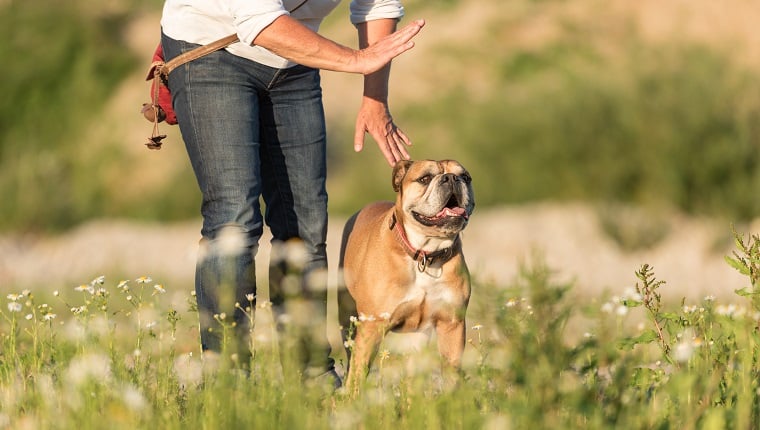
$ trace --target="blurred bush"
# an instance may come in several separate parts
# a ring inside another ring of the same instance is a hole
[[[415,158],[456,158],[472,171],[478,207],[544,200],[581,200],[682,210],[688,213],[721,216],[740,221],[760,216],[760,168],[760,85],[756,71],[734,52],[685,38],[655,43],[640,36],[635,28],[611,21],[590,2],[521,1],[504,6],[499,0],[484,2],[483,23],[462,33],[453,28],[467,3],[453,0],[438,4],[413,0],[407,2],[407,15],[434,17],[414,57],[414,72],[394,76],[394,85],[405,91],[422,91],[421,95],[393,105],[393,113],[415,141]],[[144,8],[156,11],[160,4],[124,0],[111,9],[72,3],[40,0],[33,3],[9,2],[0,7],[0,52],[6,60],[0,74],[0,192],[0,229],[62,229],[92,217],[113,216],[167,220],[198,217],[199,198],[189,166],[170,172],[151,173],[162,181],[151,185],[149,192],[123,192],[126,181],[110,181],[114,170],[139,171],[141,158],[125,153],[116,136],[103,136],[101,142],[88,141],[84,132],[115,87],[145,64],[145,58],[134,59],[123,40],[126,23]],[[354,117],[349,115],[330,124],[330,214],[346,215],[372,200],[393,198],[388,168],[375,153],[349,156]],[[552,37],[522,43],[512,36],[516,28],[529,26],[553,19]],[[561,15],[551,11],[570,4],[585,12]],[[346,24],[344,17],[326,21],[326,30]],[[448,21],[457,37],[441,35]]]
[[[486,97],[469,93],[466,84],[405,109],[400,116],[415,128],[415,152],[429,158],[458,158],[472,171],[478,205],[517,203],[543,199],[607,201],[674,208],[695,214],[720,215],[742,220],[760,215],[760,201],[755,196],[760,186],[760,82],[753,71],[737,66],[729,55],[697,46],[629,46],[621,58],[609,59],[581,47],[558,44],[531,52],[502,52],[495,66],[503,78],[491,87]],[[361,182],[347,195],[360,195]],[[359,175],[362,167],[354,166],[351,175]],[[475,67],[475,61],[464,67]]]
[[[134,59],[120,37],[129,17],[123,12],[102,13],[91,11],[83,4],[50,0],[36,0],[32,2],[11,1],[0,6],[0,55],[4,60],[0,72],[0,151],[0,195],[4,196],[0,209],[0,229],[19,228],[62,228],[83,220],[108,204],[108,191],[97,185],[97,162],[86,161],[119,154],[105,154],[113,149],[78,140],[88,124],[99,119],[98,111],[109,99],[112,89],[133,69]]]

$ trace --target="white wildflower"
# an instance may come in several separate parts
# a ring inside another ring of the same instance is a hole
[[[642,302],[643,298],[634,288],[630,288],[630,287],[623,291],[622,300],[625,301]]]
[[[197,386],[202,382],[203,374],[203,363],[198,359],[193,357],[191,353],[189,354],[182,354],[177,357],[174,362],[174,372],[180,385],[185,386]]]
[[[605,313],[612,313],[612,312],[614,308],[614,304],[610,302],[605,302],[601,307],[601,311]]]
[[[22,306],[20,303],[13,301],[15,302],[9,302],[7,306],[9,311],[12,312],[21,312],[22,308]]]
[[[733,317],[740,317],[744,315],[745,309],[739,307],[734,304],[730,304],[728,305],[718,305],[716,308],[716,313],[722,316]]]
[[[148,403],[147,401],[139,389],[131,385],[126,385],[122,391],[122,398],[126,406],[131,410],[136,412],[145,409]]]
[[[152,278],[151,278],[147,276],[142,276],[134,280],[139,284],[144,284],[152,282]]]
[[[689,360],[693,354],[694,350],[694,346],[691,341],[685,340],[681,340],[676,346],[674,350],[674,359],[679,362],[685,362]]]
[[[83,313],[87,310],[86,306],[81,306],[77,307],[72,307],[70,310],[73,314],[78,315]]]
[[[111,376],[111,370],[110,361],[107,355],[91,353],[85,355],[76,357],[72,360],[67,369],[65,375],[68,382],[74,386],[80,386],[87,381],[102,382],[108,381]]]
[[[228,256],[232,256],[241,254],[245,247],[245,235],[239,227],[231,226],[224,226],[217,236],[216,241],[217,248],[220,255]]]

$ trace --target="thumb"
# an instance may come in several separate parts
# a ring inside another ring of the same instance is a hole
[[[358,152],[362,151],[364,143],[364,137],[365,133],[364,129],[360,127],[356,127],[355,131],[354,142],[354,148],[355,152]]]

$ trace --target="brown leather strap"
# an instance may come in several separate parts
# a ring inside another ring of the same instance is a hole
[[[237,42],[239,39],[237,34],[232,34],[223,38],[199,47],[179,55],[164,64],[160,71],[163,79],[167,79],[169,74],[177,67],[186,63],[194,60],[226,47],[231,44]]]
[[[232,34],[230,35],[182,54],[165,63],[161,68],[161,74],[163,79],[166,80],[168,76],[176,67],[204,56],[208,54],[223,48],[240,40],[236,34]],[[289,13],[293,13],[309,1],[308,0],[304,0],[292,9],[287,12]]]
[[[239,41],[237,34],[232,34],[223,38],[181,54],[159,67],[159,71],[164,81],[168,80],[168,75],[177,67],[186,63],[194,60],[226,47],[231,44]],[[287,12],[291,14],[308,2],[308,0],[304,0],[292,9]]]

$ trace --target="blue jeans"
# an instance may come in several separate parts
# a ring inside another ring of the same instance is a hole
[[[314,310],[317,314],[309,331],[313,332],[316,323],[323,333],[311,342],[322,357],[304,357],[305,362],[331,365],[324,326],[326,307],[326,245],[327,221],[326,164],[326,134],[319,71],[303,66],[281,69],[271,68],[220,50],[176,68],[169,77],[169,85],[182,136],[202,195],[201,211],[203,219],[201,250],[197,264],[195,287],[200,320],[202,349],[222,350],[219,315],[224,314],[234,319],[239,341],[248,334],[249,316],[234,303],[248,306],[250,296],[256,294],[254,259],[265,221],[271,231],[274,245],[296,240],[302,243],[305,256],[296,268],[289,267],[287,259],[270,263],[270,299],[276,310],[282,310],[288,299],[308,300],[318,304]],[[162,35],[162,45],[167,60],[198,46]],[[294,270],[301,274],[300,287],[295,290],[282,287],[282,281]],[[263,217],[259,198],[266,204]]]

